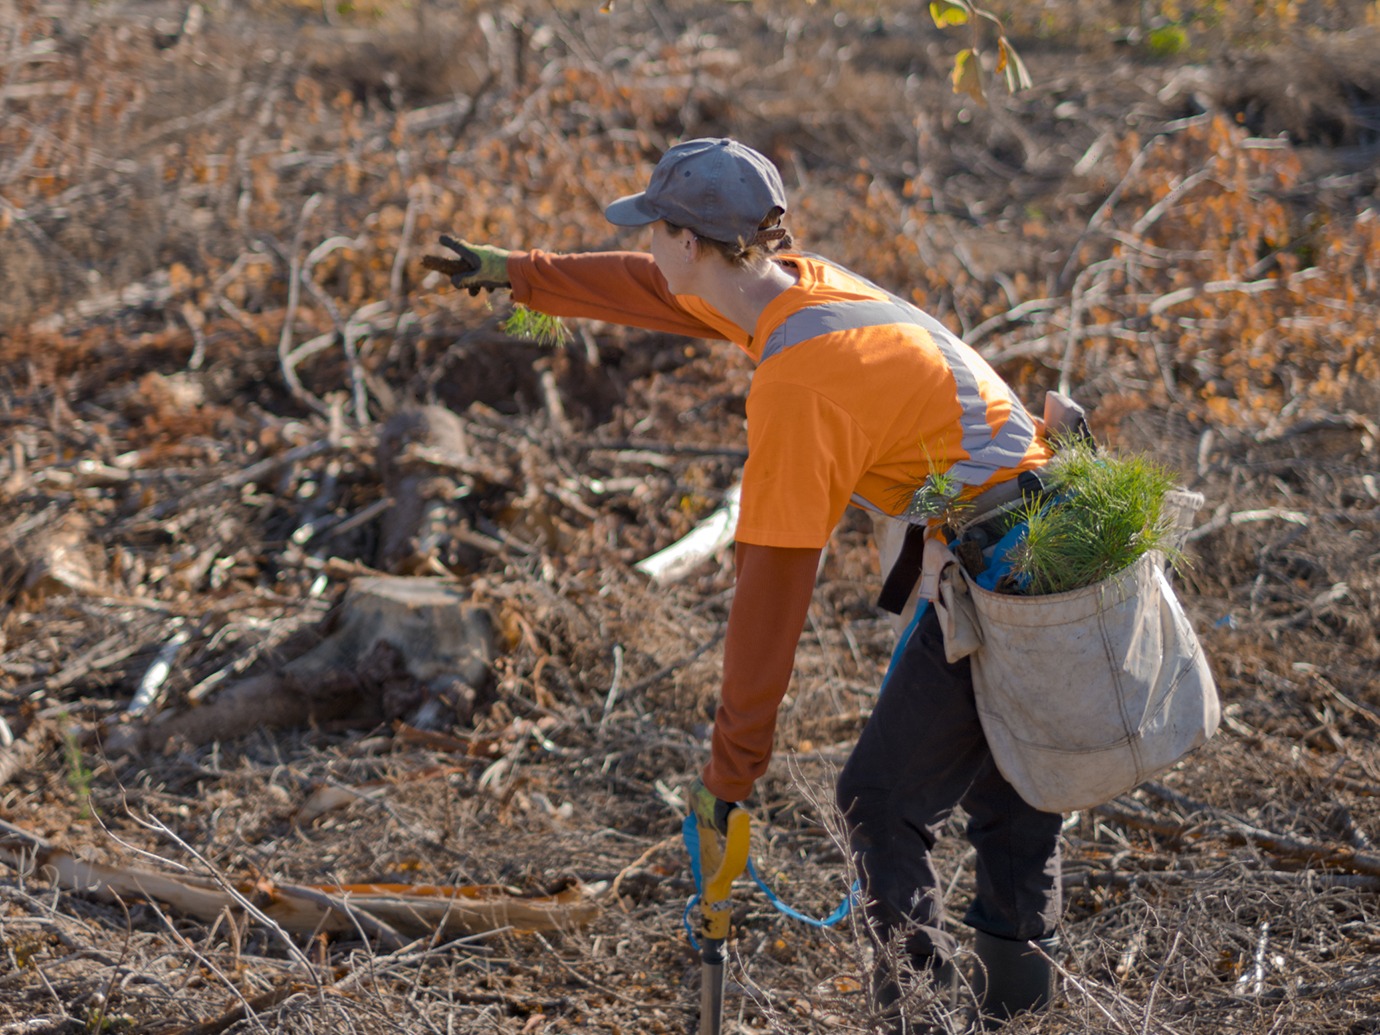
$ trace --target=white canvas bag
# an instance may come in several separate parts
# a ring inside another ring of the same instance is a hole
[[[1109,580],[1066,593],[1035,596],[1002,595],[976,586],[956,561],[943,569],[936,606],[950,656],[970,654],[977,707],[992,754],[1002,774],[1028,803],[1047,812],[1065,812],[1099,805],[1157,775],[1214,734],[1221,716],[1215,685],[1203,650],[1165,575],[1165,555],[1153,551]]]

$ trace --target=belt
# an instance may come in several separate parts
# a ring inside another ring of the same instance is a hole
[[[919,578],[922,569],[925,525],[912,524],[907,529],[901,551],[885,580],[878,601],[878,607],[893,614],[901,614]],[[1042,475],[1048,472],[1047,466],[1023,472],[1016,477],[984,491],[967,504],[977,522],[989,520],[1019,501],[1038,498],[1047,491]],[[953,541],[958,535],[952,527],[946,525],[942,531],[947,541]]]

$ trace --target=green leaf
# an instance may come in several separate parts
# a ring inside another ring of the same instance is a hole
[[[983,108],[987,106],[981,79],[980,59],[972,49],[965,49],[956,54],[952,80],[954,93],[965,93]]]
[[[1184,29],[1178,25],[1171,24],[1160,28],[1151,33],[1147,41],[1150,50],[1157,58],[1168,58],[1173,57],[1183,51],[1187,45],[1187,35]]]
[[[938,27],[942,28],[953,25],[962,25],[967,23],[971,12],[967,3],[962,0],[932,0],[929,6],[931,15]]]

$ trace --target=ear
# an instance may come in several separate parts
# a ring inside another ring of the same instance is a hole
[[[686,244],[685,243],[686,250],[685,255],[686,261],[692,263],[698,260],[702,253],[702,245],[700,239],[692,232],[685,232]]]

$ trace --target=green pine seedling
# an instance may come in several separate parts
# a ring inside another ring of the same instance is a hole
[[[903,515],[905,519],[913,523],[925,523],[936,518],[952,516],[957,504],[957,499],[964,486],[949,473],[936,473],[928,476],[922,484],[915,490]]]
[[[1118,458],[1095,453],[1091,444],[1077,440],[1057,442],[1053,471],[1054,502],[1031,502],[1013,516],[1028,523],[1025,540],[1011,551],[1012,575],[1028,595],[1058,594],[1091,585],[1126,569],[1149,551],[1161,551],[1177,564],[1181,557],[1162,511],[1164,496],[1177,484],[1168,470],[1143,457]]]
[[[67,781],[82,803],[80,818],[85,819],[92,815],[91,792],[95,773],[85,765],[75,731],[70,727],[66,727],[62,733],[67,773]]]
[[[504,333],[548,347],[556,347],[572,339],[570,330],[559,317],[539,312],[522,305],[516,305],[511,315],[502,326]]]
[[[970,509],[970,504],[959,499],[966,486],[949,471],[938,472],[933,470],[935,464],[927,444],[922,441],[920,447],[931,473],[925,479],[912,493],[905,508],[899,517],[913,524],[927,524],[939,518],[943,523],[955,527],[961,522],[964,512]]]

